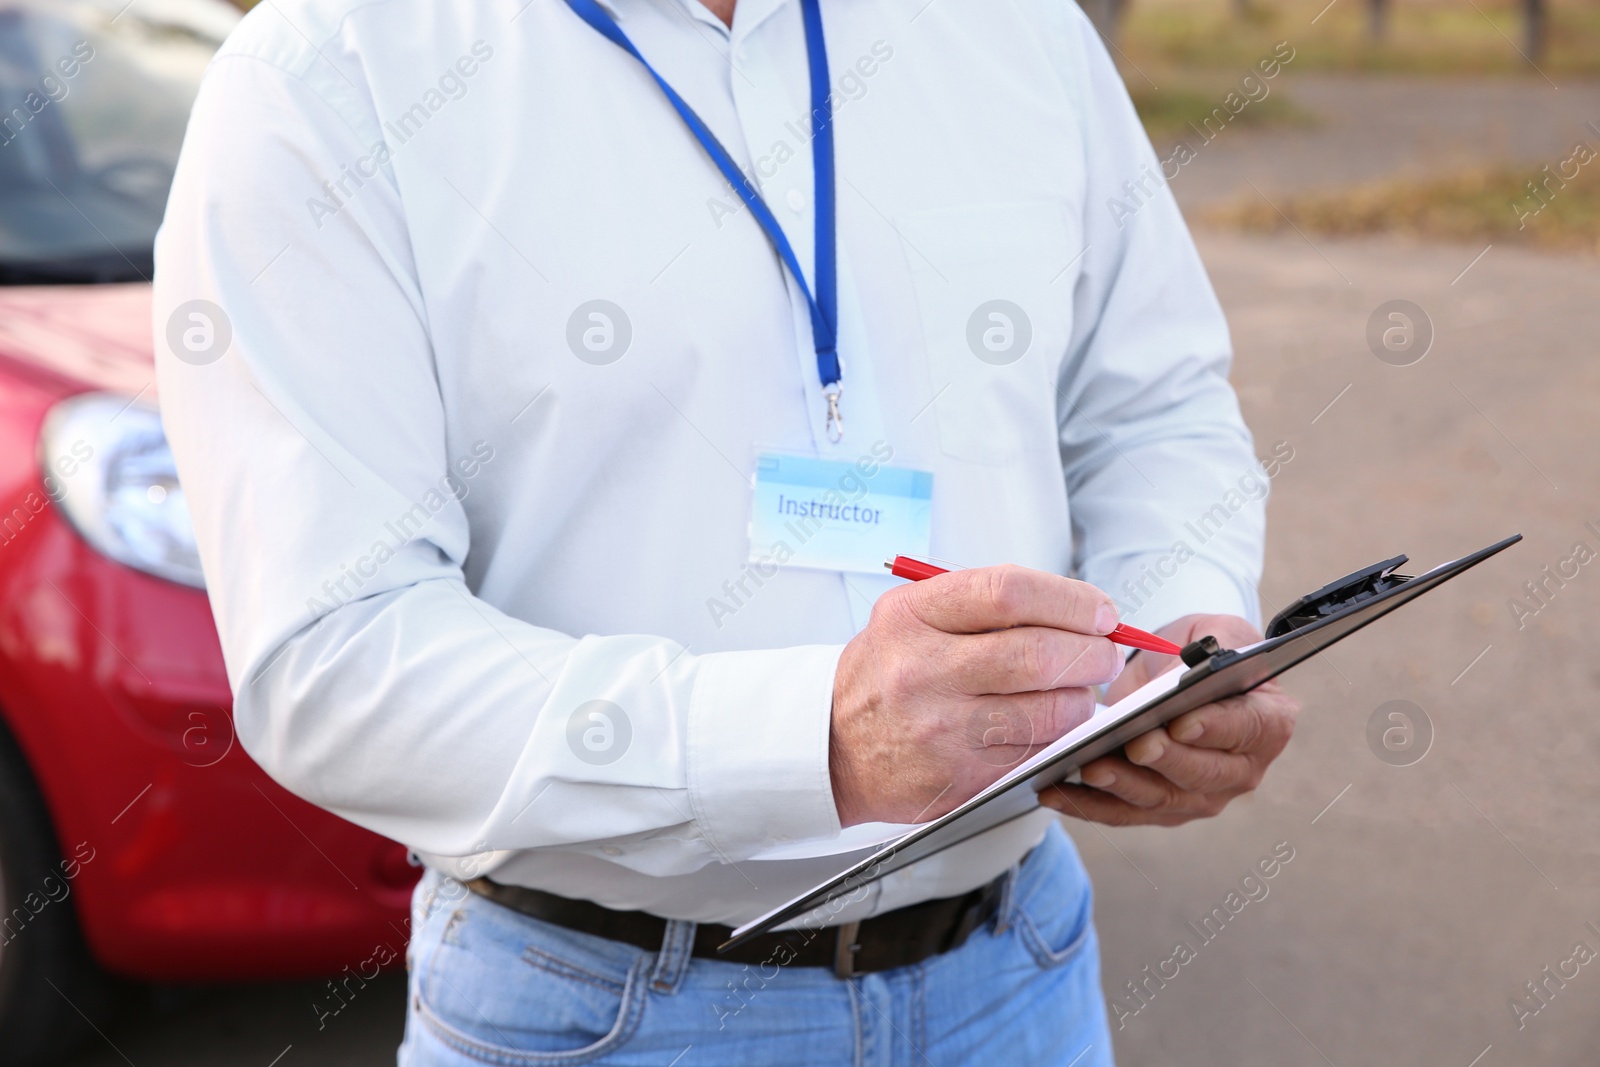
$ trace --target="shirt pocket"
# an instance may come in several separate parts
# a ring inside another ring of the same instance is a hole
[[[1069,341],[1072,324],[1072,292],[1082,256],[1081,227],[1063,200],[1032,200],[955,206],[905,215],[897,223],[916,293],[941,448],[949,456],[984,464],[1005,464],[1038,452],[1059,453],[1056,414],[1056,378]]]

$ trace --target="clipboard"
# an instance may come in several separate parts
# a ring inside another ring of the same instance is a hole
[[[1183,649],[1184,671],[1171,670],[1058,740],[947,814],[897,837],[847,869],[734,931],[718,950],[725,951],[748,939],[847,898],[855,901],[873,881],[1037,809],[1039,792],[1068,778],[1083,766],[1115,750],[1136,737],[1198,707],[1247,692],[1521,540],[1519,533],[1414,577],[1397,572],[1408,559],[1404,554],[1358,570],[1293,602],[1270,621],[1262,641],[1238,650],[1225,649],[1209,636]]]

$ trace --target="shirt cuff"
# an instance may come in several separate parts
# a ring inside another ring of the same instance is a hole
[[[783,843],[835,837],[841,829],[834,803],[829,768],[829,743],[834,675],[843,646],[802,646],[789,649],[711,653],[700,656],[691,700],[687,740],[689,797],[700,832],[725,862],[734,862]]]
[[[1246,618],[1259,629],[1261,625],[1259,598],[1246,592],[1242,582],[1221,567],[1206,560],[1194,558],[1183,563],[1171,578],[1161,578],[1150,568],[1139,568],[1138,561],[1105,578],[1106,585],[1093,578],[1085,579],[1114,594],[1121,621],[1145,630],[1155,631],[1182,617],[1193,614],[1233,615]]]

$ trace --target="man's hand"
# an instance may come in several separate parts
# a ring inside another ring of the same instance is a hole
[[[1083,767],[1083,785],[1058,785],[1039,794],[1042,803],[1066,814],[1112,825],[1156,824],[1168,826],[1218,814],[1232,798],[1255,789],[1292,734],[1299,704],[1271,681],[1249,693],[1190,711],[1124,745],[1122,754],[1104,757]],[[1260,640],[1262,636],[1244,618],[1191,614],[1160,630],[1160,635],[1182,645],[1210,633],[1225,647],[1234,648]],[[1130,660],[1127,669],[1107,691],[1106,702],[1113,702],[1180,663],[1177,658],[1141,651]]]
[[[958,571],[888,591],[876,602],[868,626],[845,647],[835,675],[830,743],[830,772],[837,809],[843,826],[872,821],[915,822],[942,815],[1090,716],[1095,702],[1093,687],[1116,679],[1124,664],[1120,650],[1104,637],[1118,622],[1115,606],[1105,593],[1085,583],[1022,567],[1005,566]]]

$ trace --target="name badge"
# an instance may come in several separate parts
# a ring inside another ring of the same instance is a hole
[[[750,535],[751,563],[884,575],[884,562],[897,554],[926,555],[930,547],[932,472],[883,465],[893,452],[881,441],[854,463],[776,453],[759,454]]]

